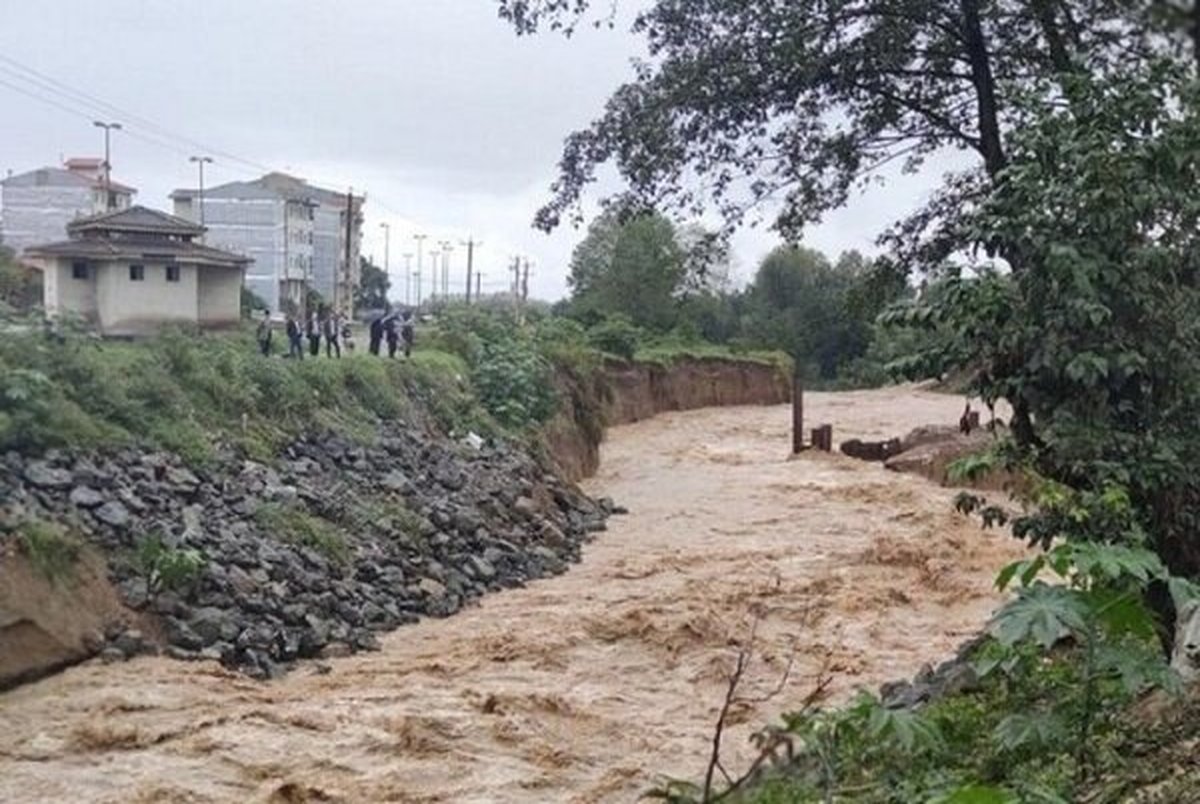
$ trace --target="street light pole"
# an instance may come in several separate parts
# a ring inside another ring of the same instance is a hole
[[[405,281],[405,295],[404,297],[406,306],[412,307],[411,291],[413,277],[412,274],[412,259],[414,255],[411,253],[406,253],[403,255],[405,262],[405,269],[404,273]]]
[[[111,190],[110,134],[112,130],[118,130],[122,129],[122,125],[118,122],[113,122],[93,121],[94,126],[104,129],[105,152],[104,163],[104,186],[106,198],[106,209],[113,209],[115,205]]]
[[[450,241],[444,240],[439,242],[441,248],[442,258],[442,292],[444,297],[448,300],[449,296],[449,256],[451,251],[454,251]]]
[[[385,275],[387,278],[390,285],[391,280],[390,269],[390,225],[386,222],[381,222],[380,227],[384,230],[385,236]]]
[[[417,243],[417,261],[416,284],[416,306],[419,310],[422,300],[422,289],[421,285],[423,266],[423,242],[428,236],[424,234],[416,234],[412,237]]]
[[[210,157],[206,156],[189,156],[189,162],[198,164],[199,180],[198,198],[199,208],[199,222],[202,228],[205,224],[204,199],[204,165],[207,163],[211,164],[214,160]],[[203,241],[203,233],[201,236]]]

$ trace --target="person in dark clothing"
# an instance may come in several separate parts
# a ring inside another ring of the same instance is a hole
[[[400,336],[398,323],[395,315],[389,315],[384,322],[384,329],[387,342],[389,358],[394,358],[398,349]]]
[[[286,332],[289,344],[289,352],[287,356],[298,359],[303,359],[302,330],[299,324],[292,315],[288,314],[286,321]]]
[[[313,311],[308,317],[306,329],[306,333],[309,343],[309,350],[311,355],[315,357],[319,356],[321,331],[319,317],[317,312]]]
[[[268,357],[271,354],[273,333],[271,328],[270,315],[269,311],[263,311],[263,317],[258,326],[256,332],[256,337],[261,354]]]
[[[339,339],[341,326],[341,316],[329,311],[326,316],[322,325],[326,348],[326,356],[331,358],[336,351],[336,357],[341,358],[341,348]]]
[[[411,311],[406,311],[403,315],[400,332],[404,345],[404,354],[406,358],[410,358],[415,339],[415,330]]]
[[[373,355],[379,355],[380,351],[380,345],[384,335],[383,328],[383,317],[381,316],[372,320],[369,326],[369,353]]]

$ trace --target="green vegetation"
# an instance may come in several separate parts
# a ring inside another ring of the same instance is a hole
[[[193,583],[198,578],[206,563],[204,556],[198,550],[173,548],[168,546],[158,534],[139,539],[132,557],[133,566],[145,580],[148,592],[153,596],[163,591],[171,591],[183,589]]]
[[[350,557],[350,548],[340,530],[331,522],[308,512],[299,504],[265,503],[258,506],[255,512],[255,519],[262,529],[276,538],[312,549],[336,564],[346,564]]]
[[[880,237],[887,254],[869,270],[829,263],[799,249],[780,250],[763,264],[745,302],[742,332],[788,346],[805,372],[842,381],[872,381],[888,361],[911,377],[953,377],[989,404],[1005,400],[1012,408],[1011,426],[998,448],[959,467],[969,473],[993,467],[1019,476],[1025,507],[1014,517],[970,494],[959,505],[1042,551],[998,579],[1019,588],[993,622],[990,641],[977,656],[985,689],[920,709],[905,726],[870,705],[785,718],[785,730],[800,752],[768,785],[684,791],[678,797],[772,801],[1050,802],[1096,800],[1096,777],[1132,771],[1123,740],[1123,705],[1141,691],[1174,686],[1163,664],[1181,599],[1194,597],[1200,570],[1200,435],[1195,408],[1200,394],[1200,248],[1200,3],[1051,1],[905,3],[894,0],[752,4],[653,1],[636,13],[633,25],[655,57],[614,94],[596,123],[568,138],[551,199],[534,221],[546,230],[579,213],[582,194],[610,162],[628,185],[607,207],[638,216],[650,208],[694,211],[710,204],[732,225],[762,201],[776,203],[775,227],[791,240],[899,159],[909,170],[950,146],[977,156],[977,165],[946,177],[925,204]],[[588,0],[497,0],[501,11],[521,32],[573,26],[608,7]],[[899,301],[880,323],[900,333],[879,335],[869,314]]]
[[[784,352],[798,362],[810,386],[881,384],[889,379],[883,367],[890,338],[879,338],[875,319],[891,303],[911,294],[903,276],[885,264],[876,265],[856,252],[846,252],[833,264],[817,250],[782,246],[764,258],[752,282],[744,289],[735,288],[729,277],[728,255],[717,237],[695,226],[676,227],[660,215],[643,214],[624,221],[610,212],[597,219],[574,253],[569,280],[573,296],[559,309],[585,327],[587,344],[605,353],[622,358],[668,362],[674,356],[725,356]]]
[[[71,577],[82,549],[82,541],[59,525],[40,521],[27,521],[18,526],[16,533],[17,543],[36,571],[52,582],[57,582]]]

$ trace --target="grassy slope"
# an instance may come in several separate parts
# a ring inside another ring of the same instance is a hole
[[[393,361],[359,354],[338,360],[262,358],[249,333],[195,336],[173,330],[149,342],[125,343],[70,336],[60,341],[33,334],[7,336],[0,344],[0,449],[34,450],[58,446],[93,447],[138,442],[172,450],[197,463],[211,458],[218,445],[225,444],[254,457],[269,458],[282,443],[308,430],[332,430],[360,439],[370,438],[378,418],[434,416],[445,426],[489,427],[487,417],[470,393],[465,363],[453,354],[419,349],[410,361]]]

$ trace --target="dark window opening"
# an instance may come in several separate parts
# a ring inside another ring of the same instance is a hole
[[[169,282],[180,282],[180,266],[172,264],[166,265],[166,280]]]
[[[129,267],[129,275],[131,281],[144,281],[144,266],[139,264],[131,264]]]
[[[85,280],[89,278],[88,264],[84,261],[74,261],[72,264],[72,278],[78,280]]]

